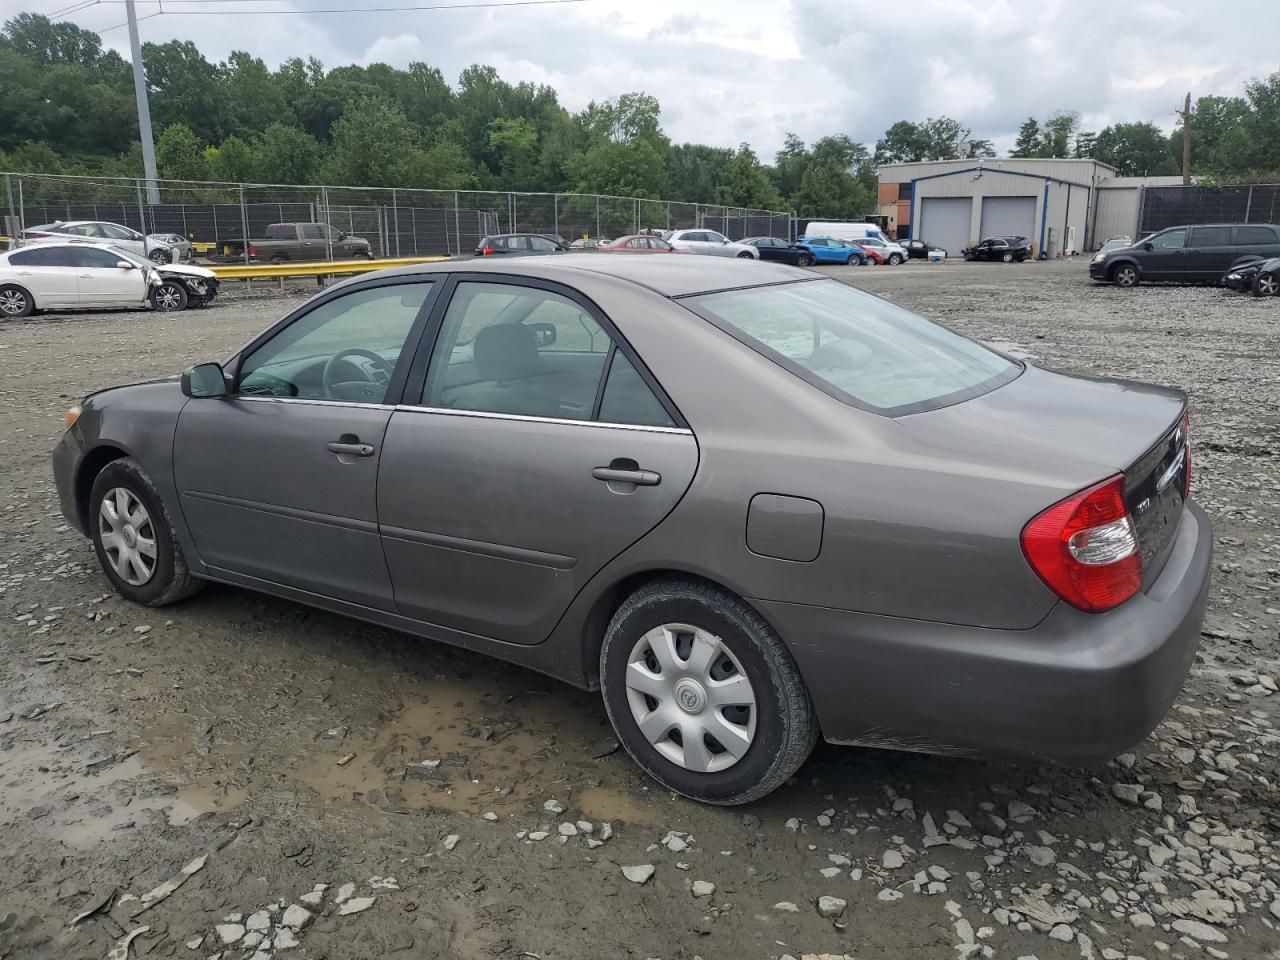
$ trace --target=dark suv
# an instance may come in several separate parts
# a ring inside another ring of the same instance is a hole
[[[473,254],[478,257],[508,254],[548,254],[569,252],[570,248],[560,238],[541,234],[514,233],[502,235],[492,235],[481,238]]]
[[[1006,263],[1026,261],[1031,255],[1031,245],[1027,238],[1018,236],[986,238],[974,247],[967,248],[962,251],[965,260],[1001,261]]]
[[[1280,227],[1269,224],[1208,224],[1171,227],[1151,235],[1128,247],[1096,254],[1090,263],[1089,274],[1093,280],[1113,282],[1120,286],[1133,286],[1141,280],[1195,282],[1218,282],[1227,271],[1239,261],[1255,257],[1269,258],[1280,256]]]

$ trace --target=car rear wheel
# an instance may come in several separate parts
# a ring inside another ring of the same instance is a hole
[[[1257,296],[1275,296],[1280,294],[1280,277],[1273,273],[1267,272],[1259,272],[1256,276],[1252,285],[1252,292]]]
[[[171,263],[171,254],[169,250],[155,249],[149,255],[149,259],[154,263],[158,265],[163,265]]]
[[[801,253],[797,260],[797,265],[801,267],[807,267],[812,265],[814,261],[811,255],[805,253]]]
[[[280,265],[285,263],[287,259],[283,254],[277,253],[272,255],[269,262],[273,265]]]
[[[89,503],[89,519],[95,551],[104,572],[118,593],[130,600],[148,606],[163,606],[188,597],[203,587],[204,581],[192,575],[186,566],[177,537],[172,528],[162,501],[151,480],[137,461],[130,457],[110,461],[94,480]]]
[[[1139,281],[1139,275],[1136,267],[1131,264],[1122,264],[1113,269],[1111,276],[1112,281],[1118,286],[1125,287],[1134,287]]]
[[[23,288],[16,285],[1,285],[0,290],[0,316],[6,317],[17,318],[29,316],[34,311],[34,302],[29,292]]]
[[[619,739],[632,758],[663,786],[696,800],[719,805],[743,804],[764,796],[783,784],[805,761],[817,740],[818,726],[809,695],[789,652],[765,620],[743,600],[714,585],[688,579],[668,579],[645,585],[622,604],[609,624],[601,653],[600,674],[605,707]]]
[[[177,312],[186,308],[188,303],[187,291],[182,284],[175,281],[167,281],[153,288],[150,297],[153,308],[160,312]]]
[[[888,264],[897,266],[903,262],[903,258],[899,255],[895,253],[890,255],[887,260]]]
[[[1012,263],[1014,260],[1014,254],[1007,252],[1002,255],[1002,261],[1006,263]]]

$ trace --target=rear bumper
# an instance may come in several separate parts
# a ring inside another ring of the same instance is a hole
[[[756,601],[786,640],[813,696],[825,738],[832,742],[961,755],[1020,755],[1058,763],[1086,765],[1104,761],[1143,739],[1165,715],[1180,690],[1196,653],[1211,573],[1212,527],[1203,510],[1188,502],[1171,555],[1150,589],[1105,614],[1086,614],[1060,602],[1036,628],[1019,631],[987,629],[885,617],[778,602]]]

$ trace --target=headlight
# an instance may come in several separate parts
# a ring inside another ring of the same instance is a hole
[[[1227,277],[1228,280],[1238,280],[1241,278],[1241,274],[1237,273],[1230,273]]]
[[[1093,262],[1098,263],[1102,262],[1106,260],[1108,255],[1105,253],[1099,253],[1093,258]]]
[[[66,411],[65,418],[66,429],[70,429],[75,424],[79,417],[82,409],[80,405],[76,404],[71,407]]]

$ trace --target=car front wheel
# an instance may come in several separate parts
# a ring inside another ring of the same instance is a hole
[[[150,299],[154,309],[160,312],[176,312],[185,309],[188,303],[188,295],[183,285],[175,281],[167,281],[153,288],[150,295]]]
[[[1013,254],[1007,252],[1002,255],[1002,261],[1005,263],[1012,263],[1015,259]]]
[[[752,255],[748,252],[744,251],[737,254],[736,257],[740,259],[753,259]]]
[[[1280,277],[1273,273],[1267,272],[1259,272],[1256,276],[1252,285],[1252,292],[1257,296],[1275,296],[1280,294]]]
[[[29,292],[25,289],[16,285],[0,285],[0,316],[12,318],[28,317],[34,310],[34,302]]]
[[[891,254],[888,259],[888,263],[895,266],[900,264],[903,262],[903,258],[897,254]]]
[[[669,579],[645,585],[623,603],[609,623],[601,653],[600,672],[605,707],[619,739],[632,758],[659,783],[694,800],[721,805],[745,804],[768,794],[784,783],[805,761],[817,740],[818,726],[809,696],[792,657],[766,621],[744,601],[716,586],[695,580]]]
[[[119,594],[130,600],[148,606],[163,606],[188,597],[200,589],[205,582],[189,572],[160,496],[151,480],[138,462],[130,457],[111,461],[95,478],[89,500],[89,519],[95,551],[104,572]]]
[[[801,267],[807,267],[812,265],[814,261],[811,255],[806,253],[800,255],[797,260],[797,265]]]
[[[1112,271],[1112,280],[1117,286],[1126,287],[1134,287],[1139,281],[1139,275],[1136,267],[1131,264],[1121,264]]]

